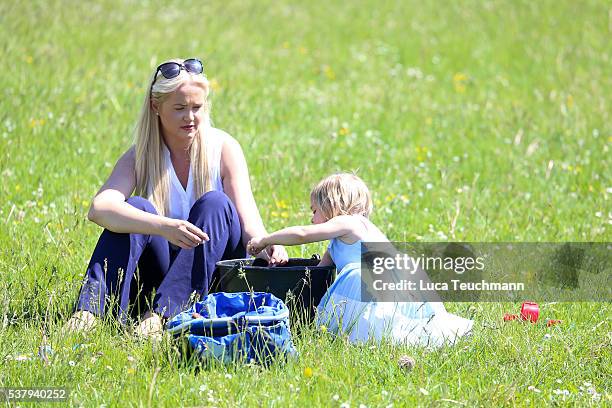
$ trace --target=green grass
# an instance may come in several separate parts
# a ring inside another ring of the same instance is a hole
[[[611,400],[611,309],[609,303],[559,303],[542,305],[542,316],[563,319],[565,324],[548,329],[539,325],[501,324],[501,315],[518,310],[516,303],[447,304],[450,311],[475,319],[475,334],[454,347],[432,350],[381,345],[351,346],[307,326],[294,338],[301,357],[295,362],[269,367],[202,367],[180,358],[171,342],[154,349],[131,338],[110,322],[82,338],[63,338],[57,331],[68,315],[101,228],[85,220],[89,202],[129,143],[150,71],[164,58],[201,56],[209,79],[214,80],[213,123],[236,137],[245,149],[258,206],[269,230],[309,220],[308,191],[317,180],[333,171],[358,169],[375,195],[374,220],[392,239],[402,241],[610,241],[610,146],[611,142],[610,13],[605,2],[538,1],[384,2],[359,0],[346,5],[331,1],[293,2],[103,1],[98,4],[75,1],[7,1],[0,3],[0,54],[5,67],[0,82],[0,386],[70,386],[72,405],[142,406],[181,405],[251,406],[324,405],[410,406],[592,404],[591,396],[578,388],[592,382],[604,405]],[[18,362],[6,357],[37,352],[44,331],[56,353],[47,367],[39,358]],[[416,357],[416,368],[407,374],[398,367],[397,358],[404,353]],[[289,250],[294,257],[322,251],[323,243]],[[86,343],[90,346],[73,351],[74,343]],[[570,391],[569,397],[554,394],[558,389]]]

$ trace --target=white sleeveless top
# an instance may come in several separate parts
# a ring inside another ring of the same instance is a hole
[[[199,197],[195,197],[194,182],[192,175],[192,170],[190,167],[187,186],[185,190],[177,176],[171,161],[170,152],[164,143],[163,148],[166,165],[170,181],[170,189],[169,218],[180,219],[187,220],[192,206]],[[209,127],[206,131],[205,139],[210,181],[212,190],[223,191],[223,188],[220,171],[220,164],[221,152],[224,141],[230,136],[227,133],[219,129]]]

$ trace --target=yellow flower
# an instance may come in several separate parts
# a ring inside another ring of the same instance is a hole
[[[290,43],[286,41],[284,42],[283,42],[282,46],[284,49],[288,49],[290,47]]]
[[[83,201],[81,203],[83,207],[87,207],[89,206],[89,202],[85,200],[81,200]]]
[[[271,216],[276,217],[280,216],[278,215],[280,214],[276,211],[272,211],[271,214]]]
[[[339,129],[338,133],[340,136],[344,136],[348,134],[349,132],[349,131],[348,127],[344,126],[343,126]]]
[[[333,70],[329,65],[324,65],[323,68],[323,72],[328,79],[333,80],[336,78],[335,72]]]
[[[284,212],[281,212],[280,216],[283,218],[288,218],[289,216],[288,212],[286,211],[282,211]]]
[[[574,100],[572,95],[571,94],[567,96],[567,101],[566,103],[567,107],[571,109],[572,108],[574,104]]]
[[[276,200],[275,203],[277,208],[284,209],[288,208],[288,206],[284,200]]]
[[[313,376],[313,372],[312,368],[308,367],[307,366],[304,370],[304,376],[308,378],[311,378]]]
[[[128,368],[127,371],[127,373],[131,375],[135,374],[136,370],[133,368]]]
[[[27,56],[26,55],[25,60],[27,64],[32,64],[33,62],[33,57],[31,56]]]
[[[213,92],[218,92],[222,89],[221,85],[217,79],[213,78],[209,81],[210,87]]]
[[[306,55],[308,53],[308,49],[302,46],[301,45],[298,49],[298,52],[303,55]]]
[[[464,93],[466,89],[466,83],[468,79],[467,75],[464,74],[459,72],[453,75],[453,84],[456,91],[456,92],[460,93]]]
[[[321,325],[320,328],[321,332],[326,333],[327,333],[328,329],[327,326],[323,325]]]
[[[15,187],[15,191],[18,192],[21,190],[21,187],[18,183]]]

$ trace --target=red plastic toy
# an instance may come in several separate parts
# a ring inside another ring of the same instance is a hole
[[[518,319],[518,315],[516,314],[511,314],[507,313],[503,316],[503,320],[506,321],[512,321]]]
[[[539,307],[537,303],[531,302],[523,302],[521,309],[521,318],[524,320],[528,320],[534,323],[537,322],[539,315]]]

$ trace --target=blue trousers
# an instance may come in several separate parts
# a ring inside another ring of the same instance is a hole
[[[241,227],[237,212],[231,200],[221,191],[209,191],[197,200],[191,208],[188,220],[209,235],[210,240],[192,249],[176,248],[161,236],[132,233],[116,233],[105,229],[101,235],[91,258],[75,310],[85,310],[99,316],[111,311],[123,324],[131,314],[134,318],[149,309],[167,318],[177,315],[196,297],[207,295],[217,260],[243,258],[247,255],[241,239]],[[136,208],[150,213],[157,214],[153,204],[142,197],[134,196],[126,201]]]

